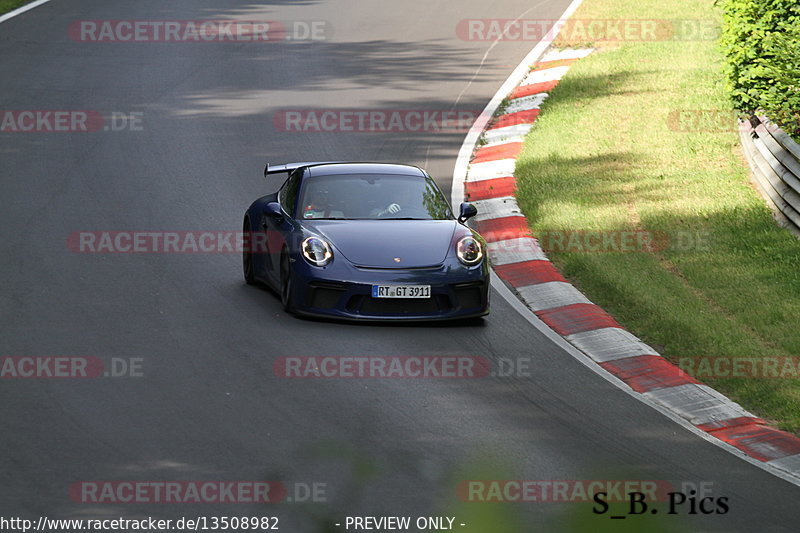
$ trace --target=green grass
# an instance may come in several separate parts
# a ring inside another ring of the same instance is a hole
[[[23,5],[31,2],[33,0],[0,0],[0,14],[6,13]]]
[[[742,157],[732,112],[722,87],[722,56],[715,40],[597,43],[599,50],[574,65],[545,104],[517,163],[518,200],[534,231],[589,230],[613,231],[631,229],[665,233],[673,239],[693,233],[703,236],[706,247],[675,247],[647,253],[550,253],[555,263],[590,299],[610,312],[621,324],[672,360],[687,356],[787,356],[800,355],[800,241],[775,223],[768,208],[749,182],[749,170]],[[702,380],[781,428],[797,433],[800,429],[800,379],[741,379]],[[710,0],[667,2],[660,0],[586,0],[575,14],[574,19],[704,19],[719,22],[721,15]],[[731,112],[730,128],[725,131],[677,131],[668,124],[672,112],[705,109]],[[560,45],[586,44],[560,41]]]

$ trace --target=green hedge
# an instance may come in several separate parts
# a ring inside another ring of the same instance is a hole
[[[727,59],[726,73],[728,89],[737,110],[750,114],[762,109],[770,117],[796,138],[800,138],[800,0],[715,0],[724,10],[721,42]]]

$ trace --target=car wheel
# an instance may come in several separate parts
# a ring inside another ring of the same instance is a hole
[[[292,303],[293,289],[292,278],[290,268],[288,252],[284,250],[281,257],[281,267],[280,271],[281,277],[281,289],[280,293],[281,297],[281,301],[285,311],[292,313],[294,312],[294,307]]]
[[[245,239],[245,245],[243,248],[243,275],[247,284],[251,285],[255,285],[257,284],[254,273],[252,250],[252,243],[249,239]],[[243,225],[243,234],[246,235],[251,234],[249,219],[245,217]]]

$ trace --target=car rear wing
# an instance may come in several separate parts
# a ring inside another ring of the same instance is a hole
[[[265,166],[264,173],[265,178],[268,174],[289,173],[301,167],[333,163],[340,163],[337,161],[324,161],[320,162],[299,162],[276,165],[270,165],[268,162]]]

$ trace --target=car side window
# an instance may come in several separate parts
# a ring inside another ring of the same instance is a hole
[[[293,217],[295,216],[296,201],[299,187],[301,174],[298,172],[293,172],[280,190],[279,197],[279,201],[282,207],[287,213]]]

